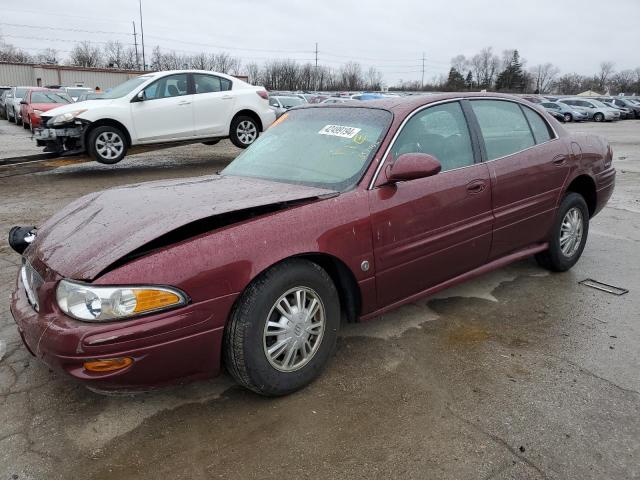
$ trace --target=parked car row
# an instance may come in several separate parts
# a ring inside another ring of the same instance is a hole
[[[613,121],[624,119],[640,119],[640,99],[629,97],[587,97],[577,96],[573,97],[551,96],[524,96],[523,98],[544,108],[557,118],[566,122],[591,120],[596,122]]]
[[[256,87],[228,75],[207,71],[181,70],[149,73],[129,80],[103,93],[96,93],[89,89],[73,88],[52,89],[28,87],[13,87],[2,94],[2,111],[7,119],[31,129],[38,145],[44,147],[46,152],[66,153],[87,152],[97,161],[107,164],[117,163],[124,157],[131,146],[144,144],[201,142],[212,145],[227,137],[239,148],[247,148],[275,120],[276,114],[269,104],[269,95],[263,87]]]

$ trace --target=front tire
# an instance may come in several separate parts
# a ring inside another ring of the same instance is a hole
[[[301,259],[290,259],[271,268],[262,274],[250,284],[235,305],[225,330],[223,347],[224,363],[229,372],[239,384],[257,393],[267,396],[278,396],[291,393],[311,383],[323,370],[334,352],[340,321],[340,305],[337,291],[327,272],[315,263]]]
[[[598,112],[594,114],[593,120],[596,122],[600,122],[604,121],[604,116],[602,113]]]
[[[569,113],[565,113],[564,116],[564,120],[566,123],[570,123],[573,119],[572,115]]]
[[[548,250],[536,254],[535,258],[541,266],[555,272],[563,272],[572,268],[579,259],[585,247],[589,228],[589,211],[583,196],[577,193],[571,192],[565,196],[558,209],[557,215],[553,225]]]
[[[126,155],[127,149],[127,145],[126,138],[122,131],[115,127],[111,126],[100,126],[90,131],[88,138],[88,149],[90,154],[97,162],[105,164],[114,164],[119,162]]]
[[[249,116],[241,115],[233,118],[230,128],[230,139],[235,146],[243,149],[248,147],[259,137],[259,127],[255,119]]]

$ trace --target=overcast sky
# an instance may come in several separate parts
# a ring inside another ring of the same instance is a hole
[[[147,63],[154,45],[160,45],[163,49],[186,53],[226,51],[248,62],[276,58],[289,58],[314,61],[314,48],[317,41],[319,64],[336,67],[349,60],[359,61],[365,69],[372,65],[383,72],[386,83],[392,84],[399,80],[420,80],[423,51],[426,57],[425,81],[448,72],[451,58],[459,54],[471,56],[483,47],[492,46],[499,56],[504,49],[517,48],[529,66],[547,62],[555,63],[563,73],[594,74],[603,60],[614,61],[616,70],[640,67],[640,0],[509,0],[409,0],[354,2],[342,0],[320,0],[313,2],[226,0],[142,0]],[[34,53],[40,48],[53,47],[65,55],[77,41],[105,42],[113,38],[132,45],[132,20],[139,30],[138,0],[72,0],[16,2],[12,0],[0,0],[0,31],[5,41]]]

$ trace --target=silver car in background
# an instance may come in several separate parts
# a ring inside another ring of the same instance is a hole
[[[548,101],[544,101],[537,104],[547,110],[559,113],[563,116],[565,122],[576,122],[589,120],[589,114],[583,107],[571,106],[558,102]]]
[[[33,87],[18,86],[11,89],[12,97],[8,99],[5,105],[6,116],[8,121],[16,123],[18,125],[22,125],[21,110],[21,103],[28,89],[33,88]]]
[[[569,106],[584,107],[589,114],[589,118],[596,122],[620,120],[620,112],[597,100],[577,97],[572,97],[568,98],[562,98],[557,101]]]
[[[293,107],[306,104],[307,102],[303,99],[298,96],[292,96],[270,95],[269,98],[269,104],[272,109],[276,112],[276,118],[278,118],[288,110]]]

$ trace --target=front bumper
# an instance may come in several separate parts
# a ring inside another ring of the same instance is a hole
[[[39,293],[41,305],[40,312],[36,312],[28,301],[22,281],[18,278],[15,291],[12,295],[10,309],[26,348],[35,356],[51,368],[69,375],[97,390],[145,389],[189,379],[213,377],[220,372],[222,341],[225,322],[237,295],[231,295],[186,306],[175,310],[124,321],[96,324],[77,321],[68,317],[58,310],[54,300],[57,280],[46,279]],[[134,362],[125,369],[109,372],[94,373],[83,368],[85,361],[129,356]]]

